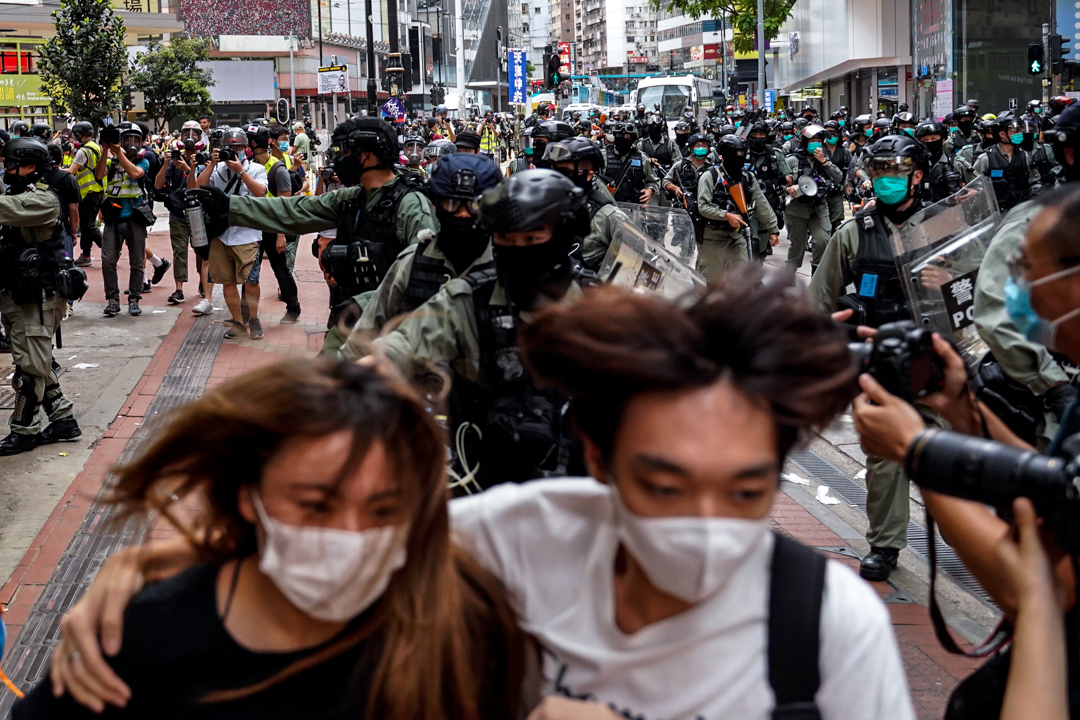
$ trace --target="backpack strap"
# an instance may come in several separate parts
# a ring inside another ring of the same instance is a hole
[[[776,535],[771,567],[768,626],[768,658],[769,680],[777,702],[772,714],[772,720],[821,720],[820,711],[815,702],[815,695],[820,686],[819,654],[820,650],[820,618],[825,581],[826,559],[819,553],[785,536]]]

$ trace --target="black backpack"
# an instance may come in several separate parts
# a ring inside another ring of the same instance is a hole
[[[819,664],[821,607],[825,583],[826,559],[822,554],[785,536],[777,534],[772,558],[768,613],[768,664],[769,682],[775,694],[776,704],[772,714],[772,720],[820,720],[821,716],[815,701],[815,695],[820,686],[820,668]]]

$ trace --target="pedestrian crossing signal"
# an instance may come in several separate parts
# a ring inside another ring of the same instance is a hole
[[[1044,71],[1044,53],[1042,44],[1029,44],[1027,52],[1027,66],[1029,75],[1041,75]]]

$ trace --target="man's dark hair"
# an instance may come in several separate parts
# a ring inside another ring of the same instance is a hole
[[[269,127],[269,133],[272,138],[276,139],[289,134],[289,129],[282,125],[276,124]]]
[[[784,279],[762,285],[759,270],[726,275],[722,281],[678,302],[653,294],[635,294],[607,286],[590,290],[580,302],[547,308],[521,330],[526,361],[537,382],[557,387],[571,398],[570,413],[577,430],[597,444],[605,459],[610,458],[628,401],[642,393],[703,388],[725,378],[754,401],[768,406],[777,424],[780,454],[782,458],[812,430],[826,428],[847,406],[857,391],[856,368],[849,351],[846,333],[827,315],[816,311],[806,293],[793,290]]]
[[[196,119],[200,121],[204,119],[213,121],[212,120],[214,115],[207,113],[205,113],[200,115],[200,116]]]

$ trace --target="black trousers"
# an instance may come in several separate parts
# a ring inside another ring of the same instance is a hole
[[[261,248],[263,257],[269,260],[271,267],[281,291],[281,296],[286,305],[287,312],[299,314],[301,310],[298,298],[298,289],[295,281],[287,266],[286,252],[279,253],[276,248],[277,234],[264,232],[262,236]]]
[[[91,192],[79,202],[80,234],[80,250],[82,255],[89,256],[94,245],[102,246],[102,233],[96,226],[103,196],[103,192]]]

